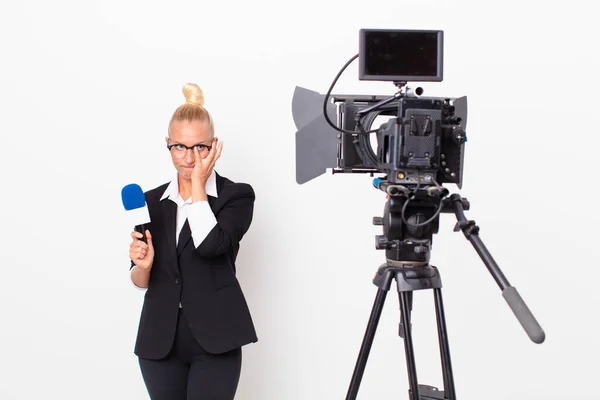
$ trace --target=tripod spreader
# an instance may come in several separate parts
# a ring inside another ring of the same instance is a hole
[[[511,286],[494,259],[479,236],[479,228],[473,220],[468,220],[464,213],[464,201],[459,194],[453,194],[448,198],[444,199],[444,208],[448,207],[452,207],[456,216],[457,220],[454,230],[455,232],[461,230],[465,236],[471,243],[491,274],[502,291],[503,296],[518,320],[532,341],[539,344],[545,341],[545,334],[533,315],[519,294],[515,287]]]

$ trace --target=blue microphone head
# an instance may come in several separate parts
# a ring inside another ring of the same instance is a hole
[[[140,186],[136,184],[131,184],[124,186],[121,193],[123,205],[126,210],[131,210],[141,208],[145,206],[145,197],[143,192]]]

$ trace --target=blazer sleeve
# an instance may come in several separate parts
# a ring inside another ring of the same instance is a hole
[[[236,183],[232,189],[235,189],[222,208],[215,215],[217,223],[208,234],[204,240],[200,243],[196,249],[197,253],[203,257],[211,258],[222,255],[230,251],[234,247],[238,245],[242,238],[249,229],[253,216],[255,197],[255,193],[253,189],[249,184],[241,183]]]

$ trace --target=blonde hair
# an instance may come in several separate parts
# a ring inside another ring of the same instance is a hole
[[[176,121],[185,121],[190,122],[195,121],[208,122],[211,134],[214,135],[214,123],[211,114],[204,107],[204,94],[200,87],[194,83],[186,83],[182,90],[186,100],[186,102],[177,108],[173,114],[169,123],[169,137],[172,123]]]

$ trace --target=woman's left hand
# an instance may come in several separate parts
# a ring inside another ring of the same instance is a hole
[[[195,164],[192,174],[192,183],[201,185],[203,189],[212,172],[216,162],[221,155],[223,144],[218,138],[214,138],[211,149],[206,157],[202,158],[197,148],[194,148]]]

